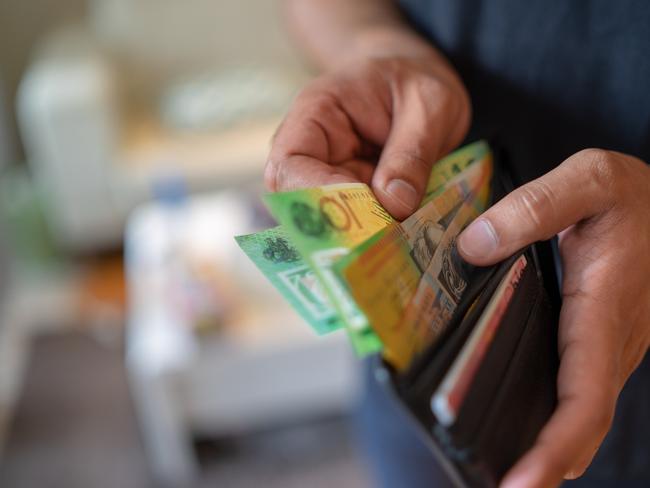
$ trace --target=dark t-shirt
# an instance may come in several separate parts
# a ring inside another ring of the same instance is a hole
[[[650,2],[642,0],[400,0],[404,11],[421,33],[448,56],[461,75],[471,95],[474,112],[473,138],[497,135],[508,147],[526,179],[542,174],[573,153],[587,147],[598,147],[630,153],[650,163]]]
[[[570,155],[586,147],[596,147],[621,151],[650,162],[650,1],[640,0],[400,0],[403,10],[418,30],[447,55],[462,77],[471,95],[475,119],[468,139],[495,136],[506,147],[521,179],[528,180],[547,172]],[[650,356],[629,381],[620,398],[614,426],[588,473],[590,486],[599,486],[595,480],[612,480],[614,486],[650,486]],[[619,280],[624,287],[625,270],[620,270]]]

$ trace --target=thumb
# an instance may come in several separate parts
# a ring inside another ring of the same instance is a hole
[[[458,238],[458,249],[465,260],[476,265],[486,265],[493,264],[511,255],[520,249],[536,241],[548,239],[572,225],[603,213],[613,205],[611,190],[612,172],[617,170],[606,150],[588,149],[575,154],[549,173],[520,187],[505,197],[485,212],[464,230]]]
[[[372,188],[380,202],[394,217],[401,220],[409,216],[419,205],[423,196],[433,164],[447,151],[451,150],[463,137],[467,124],[464,117],[458,116],[455,124],[449,124],[450,113],[455,117],[462,110],[451,101],[446,101],[450,95],[433,96],[427,97],[415,87],[407,87],[404,93],[394,101],[394,113],[390,132],[372,180]],[[455,127],[446,138],[444,132],[450,126]]]

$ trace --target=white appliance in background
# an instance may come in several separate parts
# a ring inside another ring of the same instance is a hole
[[[306,77],[283,34],[277,1],[239,0],[160,2],[148,0],[89,0],[88,19],[83,28],[66,28],[40,41],[43,48],[28,67],[18,91],[17,114],[30,168],[48,198],[47,213],[55,239],[66,248],[77,252],[120,245],[127,214],[139,203],[149,200],[152,184],[161,172],[172,166],[183,176],[190,191],[224,188],[261,178],[269,142],[291,97]]]
[[[111,193],[119,147],[119,119],[117,111],[116,83],[109,65],[98,53],[90,49],[58,52],[39,59],[30,66],[20,85],[17,103],[17,114],[23,142],[32,173],[47,198],[46,214],[55,238],[63,246],[77,250],[100,248],[113,241],[120,235],[123,217],[119,212]]]
[[[272,135],[280,119],[267,113],[257,118],[249,112],[241,122],[233,121],[216,128],[187,130],[169,125],[175,115],[182,119],[179,124],[187,123],[187,115],[168,109],[166,126],[157,114],[120,114],[119,81],[109,60],[74,34],[58,40],[56,47],[32,63],[20,86],[17,109],[20,127],[30,168],[47,199],[46,213],[56,242],[71,251],[90,251],[120,244],[128,213],[138,204],[149,200],[156,180],[171,169],[182,177],[190,191],[202,191],[233,186],[260,179]],[[286,77],[281,99],[288,103],[290,82]],[[195,114],[195,120],[214,120],[214,115]],[[216,83],[217,88],[223,86],[237,92],[237,85]],[[236,98],[226,93],[224,98]]]

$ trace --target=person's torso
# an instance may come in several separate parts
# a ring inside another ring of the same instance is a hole
[[[616,150],[634,155],[650,164],[650,2],[637,0],[400,0],[403,10],[419,31],[447,55],[462,77],[472,97],[474,118],[469,140],[493,136],[504,145],[521,179],[529,180],[546,172],[580,149],[595,147]],[[614,426],[582,483],[586,486],[603,479],[626,486],[644,486],[650,479],[650,354],[629,381],[619,401]]]
[[[474,111],[474,123],[470,138],[496,136],[507,144],[513,159],[521,162],[521,176],[527,180],[546,172],[571,154],[589,146],[622,151],[650,162],[650,3],[643,0],[573,0],[400,0],[403,10],[418,29],[447,55],[460,73],[470,92]]]

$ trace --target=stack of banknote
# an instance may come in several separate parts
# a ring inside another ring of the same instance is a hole
[[[435,164],[430,175],[423,200],[418,210],[402,222],[395,221],[380,204],[368,186],[360,183],[339,184],[265,195],[265,203],[280,225],[254,234],[235,237],[242,249],[297,311],[318,334],[325,334],[341,328],[345,329],[356,352],[362,356],[378,352],[398,370],[406,369],[419,352],[434,342],[446,326],[467,284],[465,268],[456,250],[455,241],[461,230],[487,206],[492,171],[492,157],[488,144],[480,141],[459,149]]]

